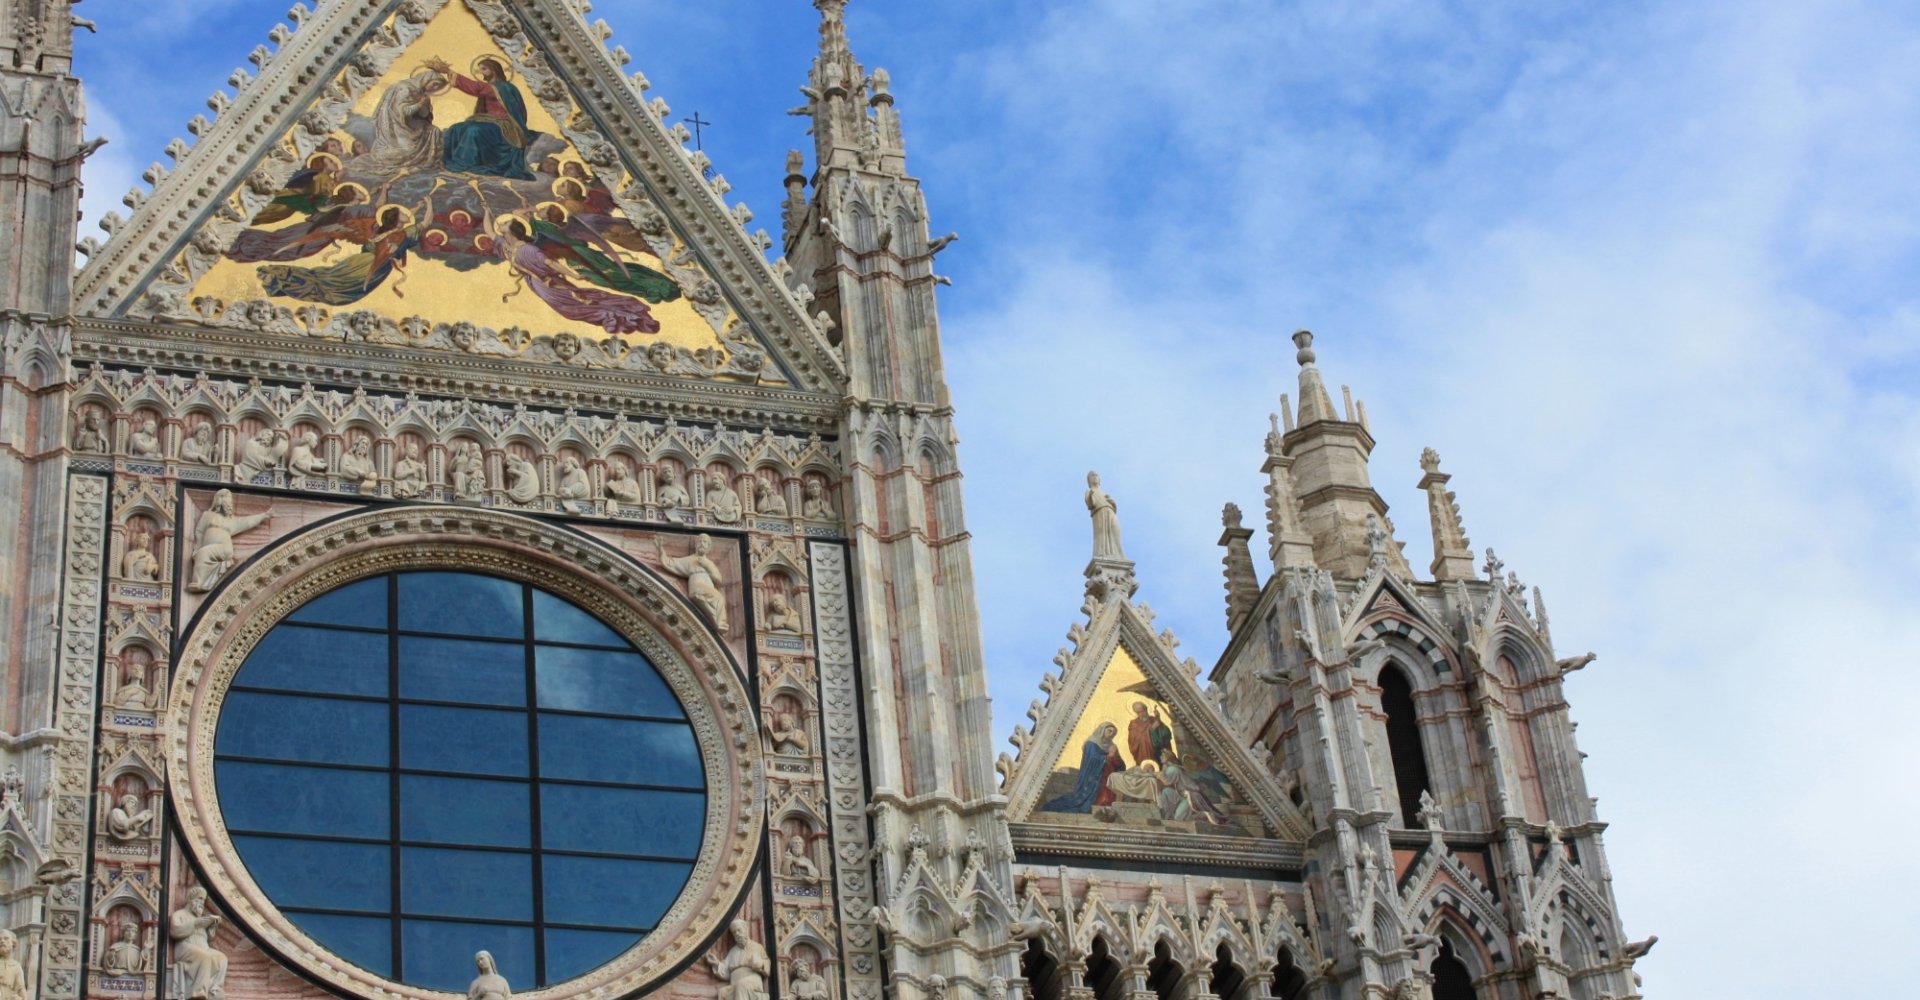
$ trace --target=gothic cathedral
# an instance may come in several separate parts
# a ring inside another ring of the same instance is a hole
[[[1210,669],[1181,658],[1137,592],[1113,499],[1089,477],[1092,555],[1069,640],[1007,754],[996,748],[938,324],[928,206],[908,168],[889,76],[853,58],[839,0],[819,0],[820,46],[807,88],[813,155],[790,154],[780,238],[758,228],[583,0],[373,0],[296,5],[116,212],[83,238],[74,221],[87,156],[69,0],[0,0],[0,507],[5,684],[0,693],[0,1000],[508,1000],[884,1000],[1624,1000],[1640,995],[1612,883],[1561,680],[1592,658],[1557,655],[1540,593],[1474,556],[1437,454],[1422,462],[1436,557],[1423,575],[1409,565],[1371,482],[1365,408],[1332,401],[1307,332],[1296,335],[1299,389],[1264,441],[1266,553],[1231,504],[1223,514],[1229,646]]]

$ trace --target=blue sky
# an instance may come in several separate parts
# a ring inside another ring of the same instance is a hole
[[[1642,968],[1650,998],[1856,996],[1891,989],[1920,932],[1920,863],[1884,835],[1919,822],[1912,710],[1919,703],[1920,327],[1920,7],[1872,2],[1652,3],[1049,0],[855,0],[848,19],[857,53],[893,71],[914,172],[926,182],[938,232],[957,229],[942,305],[1000,736],[1020,718],[1077,608],[1090,537],[1079,495],[1085,470],[1098,467],[1116,498],[1146,598],[1203,664],[1224,644],[1218,510],[1228,499],[1257,512],[1265,416],[1296,379],[1288,333],[1314,328],[1323,371],[1367,401],[1377,437],[1373,472],[1417,567],[1430,558],[1417,455],[1427,445],[1444,455],[1472,538],[1544,590],[1562,650],[1602,656],[1568,684],[1630,934],[1663,938]],[[810,147],[791,108],[814,46],[815,13],[802,0],[602,1],[597,10],[677,112],[711,119],[707,150],[766,225],[777,225],[784,150]],[[80,46],[97,127],[114,141],[89,167],[91,210],[116,206],[121,193],[285,10],[264,0],[106,2]]]

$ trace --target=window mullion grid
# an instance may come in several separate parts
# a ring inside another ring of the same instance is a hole
[[[523,584],[523,639],[525,655],[525,676],[529,747],[528,770],[530,817],[531,877],[533,924],[532,928],[536,985],[544,987],[547,983],[542,840],[542,818],[538,697],[533,588]]]
[[[389,915],[391,931],[391,976],[396,981],[404,981],[402,905],[402,824],[400,757],[401,735],[400,682],[399,575],[388,575],[387,580],[388,646],[389,668],[388,672],[390,832],[390,888]]]

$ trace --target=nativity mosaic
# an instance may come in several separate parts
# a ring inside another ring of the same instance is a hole
[[[1117,648],[1043,789],[1033,819],[1054,823],[1208,834],[1260,836],[1264,828],[1259,813],[1194,737],[1190,728],[1124,647]]]
[[[343,124],[301,159],[301,164],[194,287],[194,294],[236,303],[264,299],[292,309],[369,310],[393,319],[417,316],[433,323],[476,323],[505,332],[502,354],[532,334],[618,339],[638,350],[658,350],[660,344],[704,354],[707,367],[718,368],[730,345],[722,335],[730,318],[715,284],[691,259],[664,215],[648,204],[632,216],[617,202],[631,180],[587,163],[554,118],[554,100],[567,101],[562,88],[531,95],[521,72],[464,4],[450,4],[356,102]]]

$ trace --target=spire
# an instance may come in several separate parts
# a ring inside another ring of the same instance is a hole
[[[1452,476],[1440,471],[1440,456],[1433,448],[1423,450],[1421,465],[1425,474],[1417,486],[1428,494],[1434,557],[1430,568],[1436,581],[1472,580],[1476,578],[1470,541],[1466,534],[1456,494],[1445,489]]]
[[[1364,406],[1357,406],[1343,386],[1344,409],[1337,411],[1315,364],[1314,335],[1304,329],[1293,335],[1300,370],[1298,418],[1289,425],[1280,442],[1280,455],[1292,462],[1286,470],[1299,510],[1300,525],[1312,543],[1312,562],[1346,580],[1362,579],[1374,558],[1375,542],[1368,537],[1367,517],[1372,514],[1391,533],[1391,522],[1386,518],[1388,507],[1371,486],[1367,460],[1375,443],[1366,424]],[[1398,567],[1398,543],[1388,542],[1388,557]],[[1284,464],[1270,458],[1270,478]],[[1281,555],[1286,555],[1286,539],[1282,537]]]
[[[820,167],[851,167],[897,177],[905,177],[904,141],[891,89],[890,73],[878,67],[869,75],[854,57],[848,43],[844,16],[848,0],[813,0],[821,14],[820,50],[812,68],[808,85],[801,88],[809,103],[791,113],[811,117]]]
[[[1117,505],[1113,498],[1102,490],[1098,472],[1088,472],[1085,500],[1092,522],[1093,536],[1093,556],[1085,572],[1088,596],[1101,601],[1130,598],[1139,587],[1133,575],[1134,563],[1125,558],[1117,514]]]
[[[81,27],[90,32],[97,30],[93,22],[72,13],[71,7],[81,0],[0,0],[0,66],[29,73],[44,73],[63,76],[71,71],[73,32]]]
[[[1261,591],[1248,544],[1254,532],[1244,527],[1242,511],[1236,504],[1226,503],[1222,517],[1224,530],[1219,542],[1226,550],[1223,560],[1225,574],[1227,626],[1230,634],[1237,633],[1250,617],[1259,599]]]

